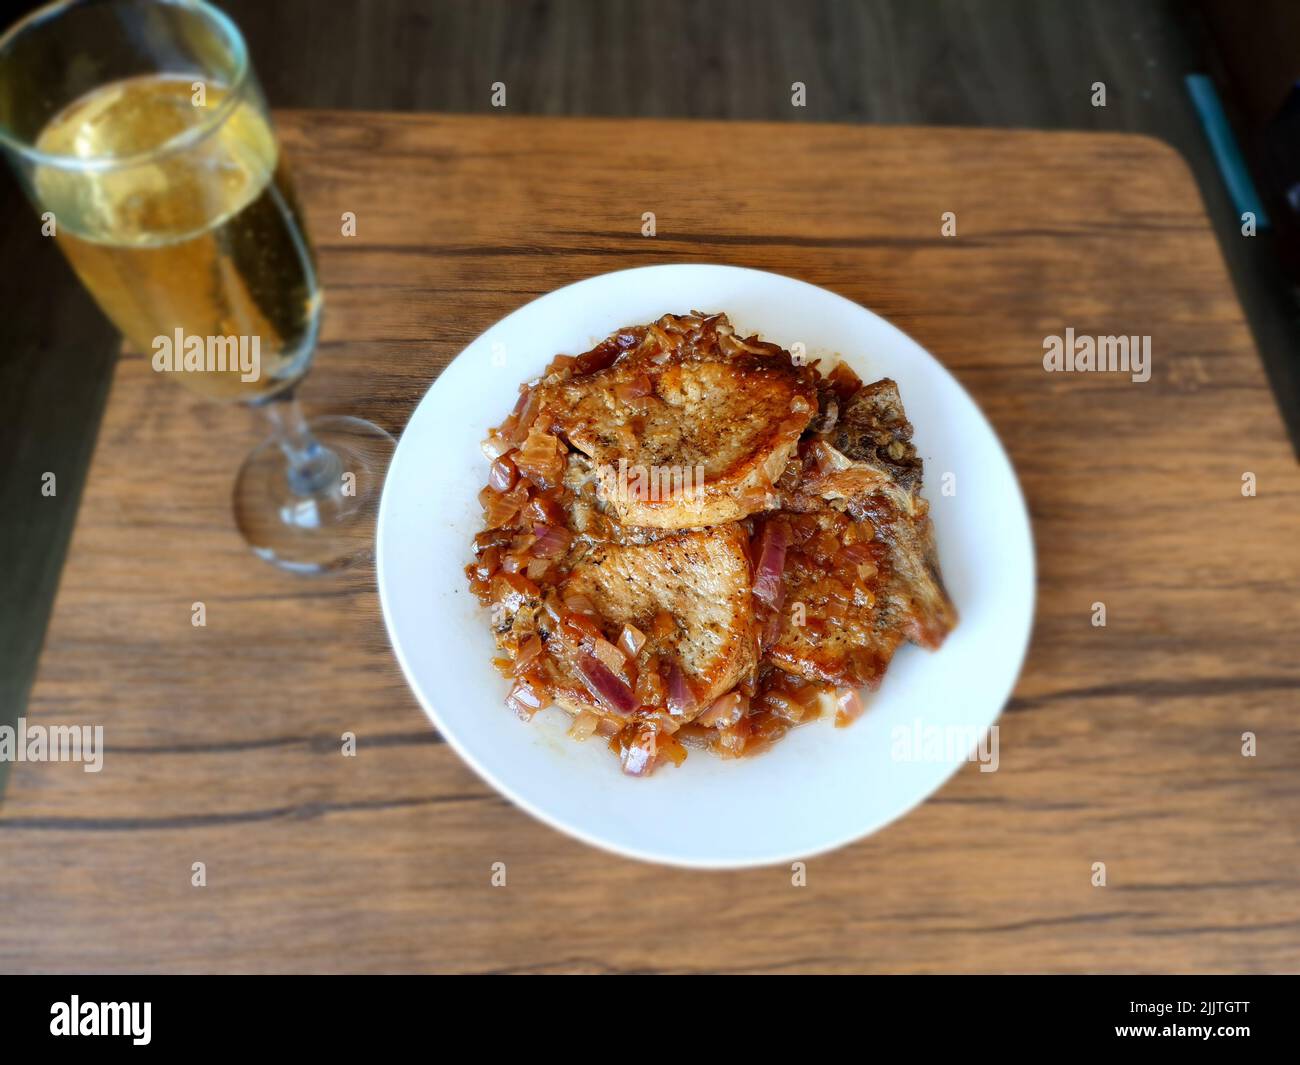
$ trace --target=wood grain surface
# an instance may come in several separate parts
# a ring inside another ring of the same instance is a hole
[[[1295,640],[1300,613],[1300,477],[1198,196],[1181,158],[1155,140],[1122,135],[785,125],[286,112],[277,117],[319,251],[328,303],[321,352],[302,393],[309,408],[370,416],[396,433],[439,370],[484,327],[541,292],[603,271],[656,262],[709,261],[772,269],[827,287],[884,314],[946,363],[987,412],[1016,463],[1034,520],[1040,578],[1037,623],[1024,675],[1002,721],[999,772],[966,767],[921,808],[868,840],[809,862],[805,888],[784,867],[720,874],[669,870],[611,857],[541,826],[484,786],[425,722],[390,653],[369,571],[320,580],[284,576],[246,554],[229,516],[233,472],[261,432],[247,412],[196,399],[131,354],[119,362],[28,716],[33,723],[103,724],[108,752],[98,775],[71,764],[15,766],[0,823],[0,968],[9,971],[1295,971],[1300,968],[1300,698]],[[1044,373],[1043,338],[1069,327],[1081,334],[1151,335],[1153,377]],[[357,213],[357,237],[340,236],[341,212]],[[358,757],[340,756],[342,732],[357,733]],[[942,212],[957,213],[958,236],[940,236]],[[657,213],[657,237],[640,236],[642,212]],[[490,886],[492,862],[507,863],[507,887]],[[193,862],[206,863],[207,887],[190,886]],[[193,602],[206,602],[207,627],[191,626]],[[1108,626],[1092,626],[1092,603],[1106,603]],[[1107,886],[1092,887],[1094,862],[1106,863]],[[1245,731],[1257,735],[1257,756],[1242,757]],[[1244,472],[1256,474],[1258,495],[1242,496]]]

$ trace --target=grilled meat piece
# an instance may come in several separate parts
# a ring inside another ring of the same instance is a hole
[[[923,464],[911,442],[912,426],[906,417],[896,383],[887,377],[860,389],[848,402],[834,434],[834,446],[847,457],[885,476],[881,488],[849,501],[850,512],[873,523],[878,536],[888,544],[895,580],[893,595],[909,603],[904,622],[905,636],[926,649],[936,649],[955,625],[958,617],[942,581],[928,503],[921,495]]]
[[[928,649],[936,649],[956,623],[956,612],[942,583],[927,502],[921,497],[922,463],[911,443],[912,427],[904,412],[895,381],[884,379],[858,389],[842,406],[828,436],[808,443],[805,473],[783,503],[799,516],[790,518],[796,536],[786,559],[785,602],[779,633],[768,652],[773,662],[791,673],[835,683],[877,685],[897,646],[906,639]],[[791,604],[802,602],[811,625],[802,625]],[[800,530],[816,528],[799,542]],[[859,566],[860,588],[851,576]]]
[[[593,603],[599,616],[617,629],[629,623],[649,637],[639,656],[643,664],[656,654],[664,671],[675,661],[689,683],[698,707],[681,719],[688,720],[754,670],[757,654],[747,537],[742,527],[734,524],[715,528],[671,534],[646,544],[588,544],[563,586],[564,598],[582,597]],[[576,693],[557,694],[557,701],[571,710],[587,709],[602,712],[580,688]]]
[[[812,369],[796,366],[788,352],[754,338],[738,339],[725,315],[666,316],[642,331],[624,329],[579,359],[605,368],[576,376],[562,371],[537,386],[537,426],[560,437],[594,461],[602,497],[622,524],[668,529],[696,528],[738,520],[776,504],[775,484],[817,408],[816,385]]]

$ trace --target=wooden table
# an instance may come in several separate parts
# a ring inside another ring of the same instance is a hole
[[[0,824],[0,970],[562,970],[1215,971],[1300,969],[1299,657],[1300,479],[1191,178],[1178,155],[1154,140],[1116,135],[304,112],[278,116],[319,251],[328,302],[322,347],[303,397],[317,411],[361,413],[398,432],[431,379],[480,330],[535,295],[598,272],[662,261],[713,261],[777,270],[835,290],[888,317],[944,361],[987,411],[1016,463],[1035,522],[1040,580],[1037,626],[1024,674],[1002,722],[1000,771],[965,769],[922,808],[870,839],[809,863],[805,888],[785,868],[713,874],[656,868],[594,851],[529,819],[482,784],[428,726],[390,656],[370,572],[313,581],[280,574],[245,553],[228,513],[233,472],[261,431],[245,412],[196,401],[134,355],[121,359],[28,717],[35,723],[104,724],[108,749],[101,774],[70,764],[16,765]],[[1117,374],[1045,374],[1043,338],[1064,332],[1151,335],[1154,372],[1144,385]],[[357,733],[358,757],[340,756],[342,732]],[[357,236],[339,235],[343,211],[356,212]],[[489,884],[497,861],[508,863],[507,887]],[[641,236],[644,211],[656,212],[657,236]],[[191,625],[193,602],[206,603],[207,627]],[[945,211],[957,214],[957,236],[940,235]],[[1258,495],[1242,496],[1243,473],[1256,474]],[[1093,603],[1106,603],[1107,626],[1092,625]],[[196,861],[206,863],[206,887],[191,886]],[[1092,886],[1095,862],[1106,863],[1106,887]],[[1245,731],[1257,736],[1257,755],[1242,756]]]

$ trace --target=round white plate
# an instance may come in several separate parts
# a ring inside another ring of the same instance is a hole
[[[691,867],[740,867],[796,860],[854,841],[898,818],[941,786],[995,721],[1012,690],[1028,643],[1034,604],[1034,555],[1028,515],[1009,459],[976,404],[937,360],[888,322],[840,296],[791,278],[740,268],[694,264],[655,266],[597,276],[547,294],[507,316],[471,343],[432,384],[403,433],[387,477],[378,520],[376,571],[384,616],[399,663],[427,715],[463,759],[495,788],[541,821],[591,844],[631,857]],[[509,685],[489,663],[495,652],[486,612],[468,591],[463,572],[482,516],[476,497],[488,474],[479,441],[514,405],[517,384],[537,376],[556,353],[578,354],[620,327],[692,310],[727,313],[742,336],[755,332],[788,348],[798,342],[827,369],[841,357],[867,382],[888,375],[897,381],[921,457],[945,581],[962,619],[939,652],[902,647],[862,718],[844,730],[823,719],[793,731],[770,750],[752,758],[728,761],[694,750],[681,768],[663,767],[647,780],[626,777],[602,739],[579,743],[566,738],[567,714],[551,708],[524,724],[503,703]]]

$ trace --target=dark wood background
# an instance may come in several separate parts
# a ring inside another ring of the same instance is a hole
[[[512,114],[655,116],[1102,129],[1150,133],[1174,145],[1192,166],[1270,375],[1288,417],[1298,409],[1290,310],[1282,300],[1264,240],[1244,241],[1183,89],[1182,75],[1215,64],[1195,10],[1179,3],[1096,0],[1087,3],[989,2],[694,2],[690,0],[418,2],[414,0],[232,0],[223,6],[243,28],[269,99],[274,106],[461,112],[487,111],[491,82],[506,81]],[[110,379],[117,341],[113,331],[78,285],[6,174],[0,189],[0,260],[4,265],[0,347],[0,722],[15,717],[26,700]],[[791,109],[788,86],[797,79],[807,85],[808,107]],[[43,471],[58,472],[59,494],[47,500],[38,491]],[[1099,80],[1109,87],[1106,108],[1092,107],[1090,85]],[[32,4],[4,3],[5,23]]]

